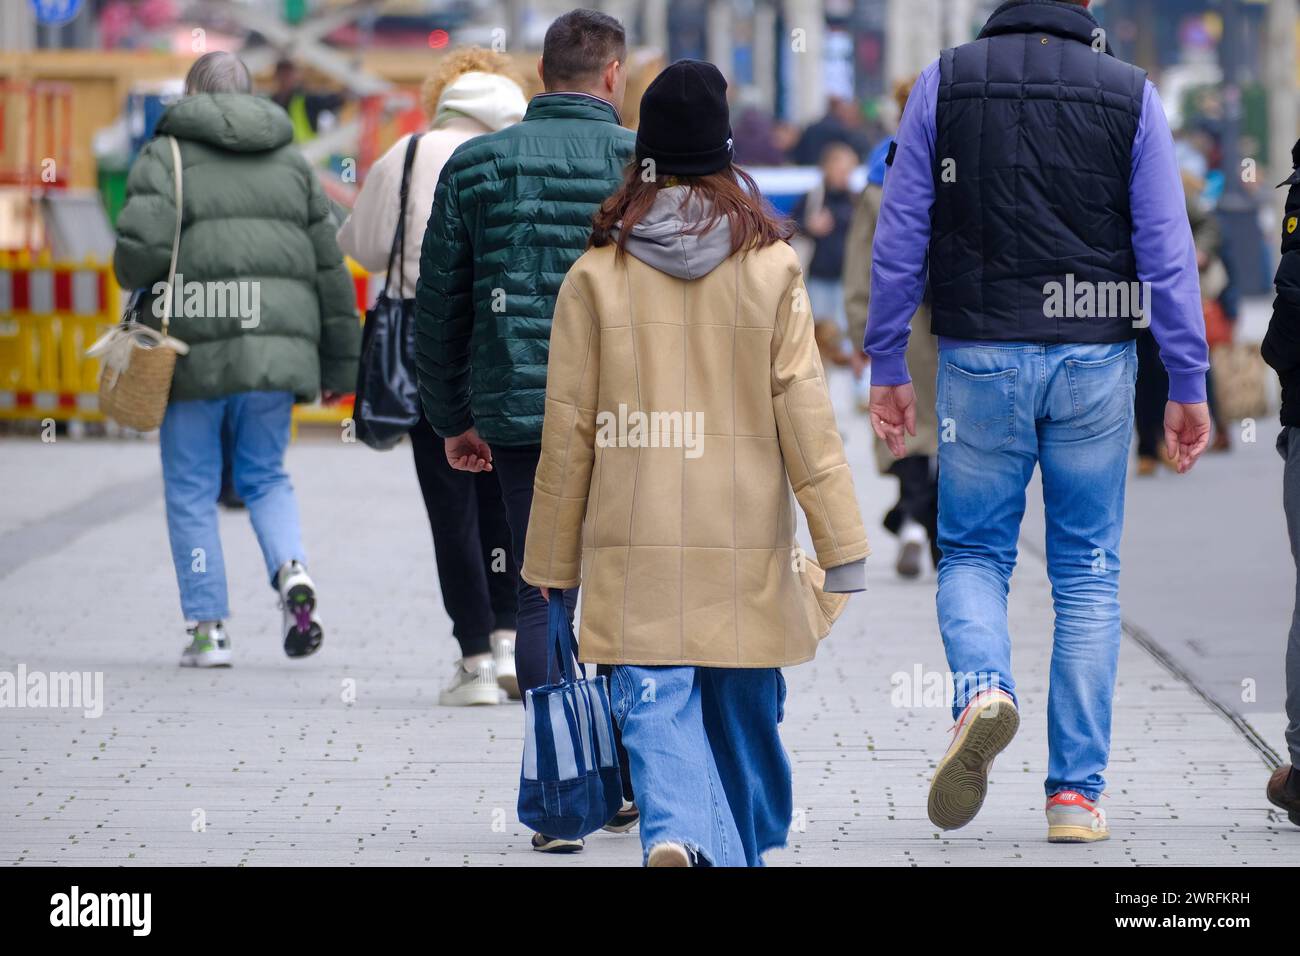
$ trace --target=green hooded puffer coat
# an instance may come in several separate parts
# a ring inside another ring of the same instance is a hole
[[[148,325],[159,327],[153,292],[167,277],[176,218],[172,153],[166,135],[179,140],[183,175],[183,213],[177,279],[180,295],[175,301],[169,333],[188,344],[191,351],[177,361],[171,396],[172,401],[214,398],[245,391],[291,391],[299,403],[313,400],[322,389],[349,393],[355,386],[360,330],[354,286],[337,245],[330,204],[315,173],[293,144],[292,123],[281,108],[268,100],[242,94],[199,94],[174,103],[160,118],[156,137],[143,148],[129,175],[126,204],[118,219],[114,269],[123,290],[143,288],[151,291],[144,311]]]

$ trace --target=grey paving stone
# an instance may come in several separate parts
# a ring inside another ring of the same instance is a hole
[[[581,855],[556,859],[531,852],[513,809],[522,737],[518,706],[457,710],[436,707],[437,690],[457,653],[438,596],[429,537],[407,447],[385,454],[342,444],[328,433],[305,436],[290,450],[289,465],[299,492],[310,565],[321,591],[327,638],[321,655],[291,662],[280,651],[278,613],[245,515],[222,515],[237,666],[226,672],[192,672],[175,666],[184,639],[166,541],[155,443],[6,440],[0,446],[0,475],[31,503],[0,508],[0,554],[11,568],[0,580],[0,670],[103,672],[106,703],[101,718],[55,709],[0,709],[0,862],[5,864],[404,865],[558,866],[635,865],[641,857],[636,835],[596,834]],[[797,814],[788,847],[769,856],[774,865],[1235,865],[1300,862],[1300,832],[1272,811],[1262,795],[1266,766],[1233,726],[1131,640],[1123,647],[1106,807],[1116,836],[1096,846],[1049,846],[1042,814],[1050,605],[1042,562],[1026,552],[1014,579],[1011,612],[1023,720],[1021,732],[996,764],[985,809],[967,829],[943,835],[925,819],[926,787],[952,721],[946,706],[893,706],[891,674],[946,670],[933,607],[934,574],[910,583],[892,577],[893,544],[877,526],[894,488],[873,473],[865,422],[848,411],[845,382],[836,381],[842,424],[876,551],[869,563],[869,592],[857,596],[813,663],[792,670],[784,736],[794,766]],[[153,499],[116,513],[111,497],[99,502],[109,516],[77,532],[60,522],[102,490],[124,485],[152,489]],[[46,533],[61,535],[55,546],[5,553]]]

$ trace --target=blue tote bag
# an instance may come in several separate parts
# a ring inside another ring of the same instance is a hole
[[[561,590],[550,590],[548,636],[548,684],[525,692],[525,740],[518,805],[519,820],[531,829],[549,836],[574,840],[596,831],[616,815],[622,806],[622,788],[606,677],[579,678],[574,653],[575,641]]]

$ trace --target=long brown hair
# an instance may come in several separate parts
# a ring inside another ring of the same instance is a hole
[[[599,247],[616,244],[618,257],[625,255],[625,246],[632,229],[651,208],[660,189],[680,185],[688,187],[687,201],[698,195],[711,210],[710,215],[687,230],[687,234],[704,234],[724,217],[730,222],[731,254],[745,250],[761,248],[790,238],[795,230],[792,222],[780,216],[762,196],[753,178],[734,163],[715,173],[697,177],[667,176],[644,180],[639,163],[634,161],[626,167],[624,180],[619,189],[602,203],[594,217],[590,246]]]

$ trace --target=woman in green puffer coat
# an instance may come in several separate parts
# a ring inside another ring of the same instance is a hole
[[[306,572],[296,500],[284,464],[294,401],[331,400],[354,387],[360,338],[354,288],[334,237],[336,224],[317,176],[292,143],[293,126],[281,107],[252,95],[247,68],[232,54],[211,52],[195,62],[186,79],[186,97],[168,108],[158,122],[156,137],[144,147],[128,178],[126,204],[118,220],[114,268],[121,287],[147,291],[146,321],[158,325],[178,214],[170,136],[179,143],[183,201],[170,334],[188,344],[189,353],[179,358],[160,440],[169,535],[185,619],[195,622],[182,666],[230,666],[232,650],[222,622],[230,615],[216,507],[221,484],[223,423],[234,439],[230,452],[235,490],[245,500],[263,553],[271,586],[279,591],[284,611],[284,649],[291,658],[310,655],[323,640],[313,584]]]

